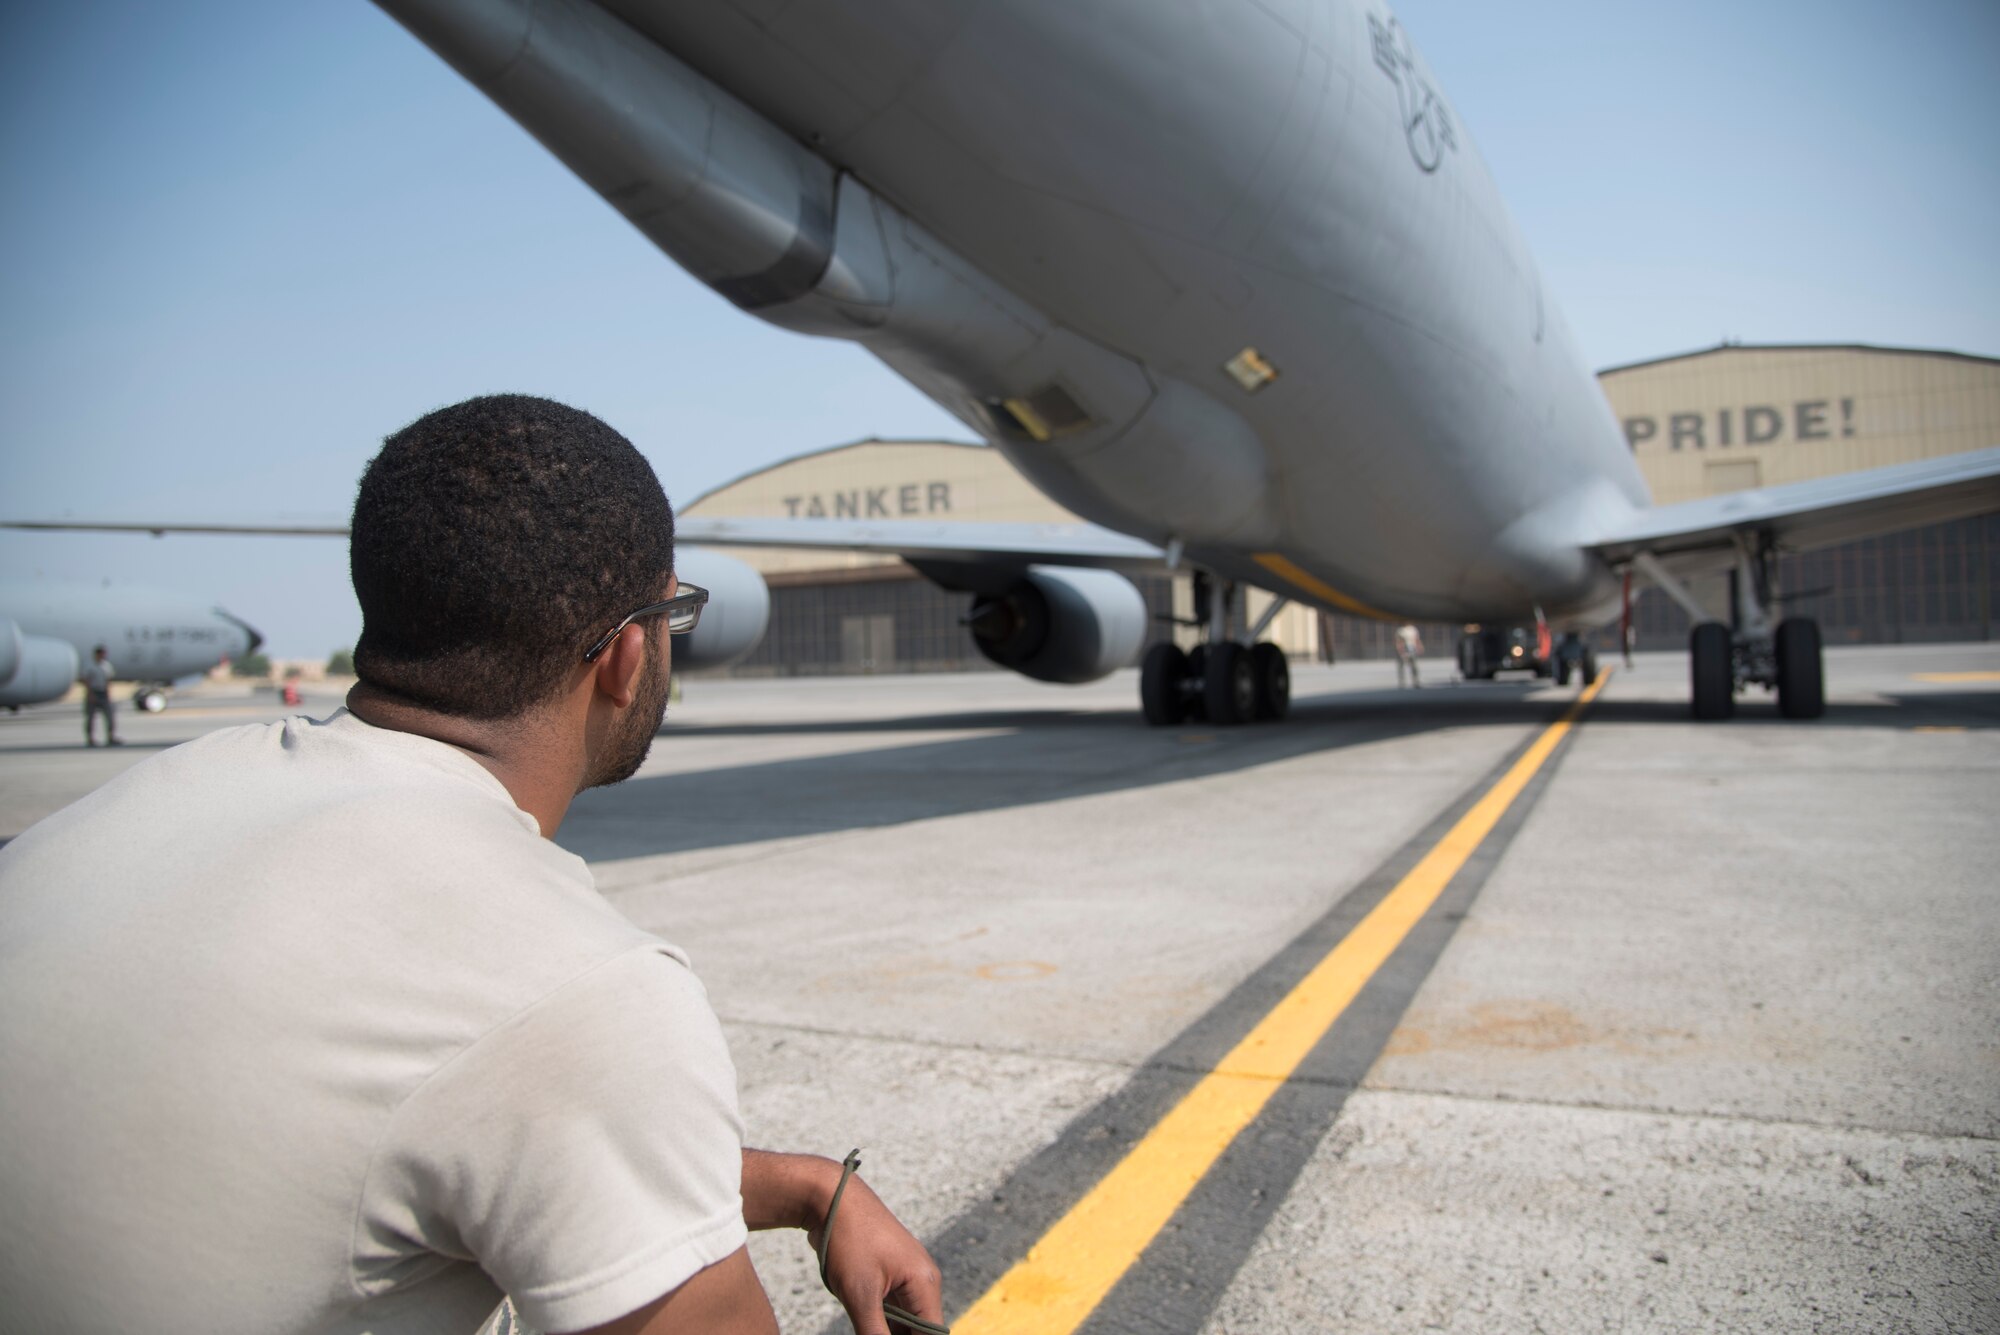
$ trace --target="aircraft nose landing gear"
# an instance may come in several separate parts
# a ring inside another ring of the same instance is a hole
[[[1573,673],[1580,675],[1582,684],[1588,686],[1594,684],[1598,675],[1598,665],[1595,647],[1584,642],[1576,632],[1567,632],[1559,643],[1554,654],[1554,679],[1559,687],[1568,685]]]

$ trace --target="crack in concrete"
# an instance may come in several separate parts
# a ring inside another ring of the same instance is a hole
[[[1521,1097],[1503,1094],[1475,1094],[1452,1090],[1376,1084],[1363,1080],[1358,1092],[1440,1098],[1460,1102],[1558,1110],[1572,1109],[1703,1122],[1744,1123],[1781,1129],[1788,1128],[1826,1132],[1845,1132],[1936,1140],[1962,1140],[2000,1145],[2000,1134],[1971,1131],[1938,1131],[1797,1118],[1747,1112],[1718,1112],[1654,1107],[1589,1100],[1560,1100]]]

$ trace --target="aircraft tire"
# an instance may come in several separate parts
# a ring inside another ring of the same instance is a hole
[[[1733,652],[1730,630],[1719,622],[1705,622],[1695,626],[1690,635],[1691,704],[1693,718],[1704,721],[1716,721],[1730,718],[1734,711]]]
[[[1483,656],[1478,643],[1473,637],[1466,635],[1460,638],[1458,646],[1458,654],[1461,676],[1467,680],[1476,680],[1482,677]]]
[[[1142,709],[1146,722],[1154,726],[1172,726],[1181,722],[1187,714],[1188,700],[1183,688],[1189,674],[1188,656],[1172,642],[1160,642],[1150,647],[1143,658],[1140,689]]]
[[[1233,642],[1225,641],[1208,646],[1203,686],[1207,718],[1210,723],[1226,726],[1248,722],[1256,716],[1257,692],[1249,650]]]
[[[1795,719],[1818,718],[1824,713],[1823,657],[1820,631],[1816,621],[1810,618],[1789,618],[1780,623],[1775,636],[1778,705],[1782,716]]]
[[[1289,664],[1282,649],[1270,642],[1260,642],[1249,651],[1255,691],[1255,718],[1262,720],[1276,720],[1284,718],[1288,712],[1291,698]]]
[[[1555,682],[1558,687],[1566,687],[1569,683],[1571,675],[1571,661],[1566,658],[1559,658],[1555,666]]]
[[[1184,696],[1184,720],[1192,722],[1204,722],[1208,720],[1205,690],[1204,686],[1208,653],[1208,645],[1198,644],[1186,653],[1186,673],[1195,688]]]
[[[1598,677],[1599,668],[1595,651],[1593,647],[1586,646],[1583,651],[1581,665],[1581,675],[1582,683],[1585,687],[1595,684]]]
[[[165,691],[156,686],[143,686],[135,690],[131,701],[138,710],[147,713],[155,713],[162,712],[166,706],[167,699]]]

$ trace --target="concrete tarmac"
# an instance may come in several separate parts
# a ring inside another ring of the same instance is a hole
[[[1756,691],[1727,725],[1689,722],[1684,655],[1646,655],[1613,678],[1429,912],[1080,1328],[1087,1331],[2000,1330],[2000,645],[1830,650],[1827,718],[1789,723]],[[1421,692],[1396,691],[1391,663],[1295,668],[1295,715],[1282,725],[1148,730],[1136,718],[1134,673],[1082,688],[1043,687],[1002,674],[690,683],[638,777],[580,799],[561,833],[624,913],[688,948],[730,1033],[751,1143],[840,1154],[863,1145],[867,1178],[939,1252],[954,1315],[970,1306],[1416,863],[1577,694],[1539,682],[1454,684],[1438,661]],[[155,717],[120,711],[126,749],[86,751],[72,710],[0,717],[0,837],[8,837],[164,744],[281,712],[269,696],[192,698]],[[759,1237],[752,1247],[787,1331],[820,1331],[838,1315],[796,1234]]]

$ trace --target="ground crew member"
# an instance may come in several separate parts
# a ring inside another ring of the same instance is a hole
[[[1394,642],[1397,665],[1399,690],[1404,687],[1406,671],[1410,688],[1421,688],[1418,672],[1418,659],[1424,650],[1419,632],[1414,624],[1406,623],[1397,628]]]
[[[114,670],[104,645],[97,645],[93,651],[92,659],[83,669],[80,678],[84,687],[84,727],[87,746],[96,747],[94,721],[99,714],[103,715],[107,747],[122,744],[115,732],[115,712],[110,693]]]

